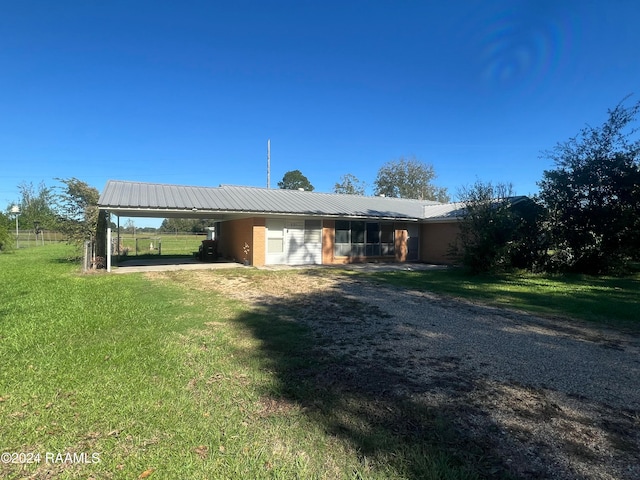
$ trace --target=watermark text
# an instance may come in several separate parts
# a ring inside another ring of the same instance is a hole
[[[0,463],[7,464],[37,464],[41,463],[52,464],[96,464],[101,462],[101,453],[97,452],[2,452],[0,455]]]

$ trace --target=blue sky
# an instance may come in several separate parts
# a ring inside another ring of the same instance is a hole
[[[16,1],[0,0],[0,209],[18,199],[19,183],[57,185],[55,178],[77,177],[102,191],[107,179],[214,186],[221,184],[266,186],[266,145],[271,138],[271,187],[289,170],[301,169],[318,191],[329,192],[344,173],[352,173],[371,188],[380,165],[400,157],[413,157],[433,165],[438,176],[434,183],[447,188],[453,197],[459,187],[479,180],[513,183],[517,194],[534,194],[543,171],[554,166],[540,153],[577,134],[585,124],[599,125],[606,119],[607,111],[631,93],[630,103],[640,100],[640,8],[635,1],[606,0],[528,1],[231,1]],[[154,220],[137,220],[138,225],[157,224]]]

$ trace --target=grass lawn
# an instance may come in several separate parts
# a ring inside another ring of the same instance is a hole
[[[507,478],[501,460],[479,445],[466,443],[445,413],[422,408],[407,399],[382,395],[383,385],[371,370],[369,383],[350,378],[349,360],[319,355],[307,330],[268,306],[255,308],[213,292],[194,288],[191,272],[156,279],[142,275],[79,274],[79,266],[64,259],[71,253],[67,245],[51,245],[0,255],[0,451],[27,454],[0,462],[0,478],[14,479],[92,478],[213,479],[243,478],[450,479]],[[494,278],[466,277],[455,271],[365,273],[371,280],[466,297],[547,314],[561,314],[624,325],[637,325],[639,278],[597,279],[582,277],[503,276]],[[277,275],[282,272],[250,271],[243,275]],[[209,274],[237,276],[240,272],[217,272]],[[366,364],[357,371],[368,372]]]
[[[568,317],[585,320],[610,327],[628,329],[636,331],[640,330],[640,274],[628,277],[596,277],[584,275],[550,275],[519,273],[490,276],[473,276],[465,274],[463,270],[451,268],[442,270],[382,272],[361,274],[372,280],[409,288],[428,291],[474,300],[493,305],[517,309],[537,314]]]
[[[471,446],[459,445],[449,423],[435,412],[424,411],[410,404],[384,402],[375,396],[323,388],[308,379],[323,376],[340,361],[315,355],[307,330],[266,310],[257,310],[214,293],[205,294],[184,284],[137,275],[78,274],[79,267],[63,259],[70,253],[67,245],[53,245],[0,255],[0,411],[1,423],[0,452],[16,452],[23,456],[2,457],[0,477],[8,479],[98,478],[113,479],[152,478],[164,479],[293,478],[437,478],[468,479],[486,477],[493,464]]]
[[[165,256],[180,255],[192,255],[193,251],[197,251],[202,241],[206,239],[206,234],[180,234],[164,233],[151,235],[145,234],[135,235],[120,233],[120,244],[122,249],[128,251],[127,256],[146,255],[161,255]],[[114,231],[113,236],[117,239],[117,235]]]

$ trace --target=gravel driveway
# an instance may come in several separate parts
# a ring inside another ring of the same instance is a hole
[[[394,373],[380,378],[385,389],[419,404],[449,412],[453,417],[457,428],[473,441],[488,443],[512,473],[521,478],[590,479],[640,479],[640,339],[636,336],[595,328],[585,323],[560,319],[549,319],[432,294],[378,285],[351,277],[302,273],[262,281],[235,276],[212,280],[204,273],[199,277],[198,288],[210,288],[261,306],[282,307],[283,316],[295,312],[293,320],[303,322],[312,328],[318,344],[325,353],[347,359],[357,377],[377,366],[382,370]]]
[[[471,412],[458,418],[460,427],[480,437],[492,434],[499,452],[520,476],[537,478],[640,479],[640,340],[633,336],[597,329],[582,323],[547,319],[503,309],[483,306],[426,293],[371,285],[365,282],[348,282],[337,287],[346,297],[375,306],[382,313],[362,329],[362,322],[354,329],[322,328],[319,335],[329,335],[335,340],[349,338],[344,350],[365,360],[376,358],[404,373],[406,378],[425,388],[406,392],[418,401],[433,405],[460,406],[460,412]],[[328,348],[337,352],[341,348],[334,343]],[[315,321],[316,325],[326,327],[326,322]],[[354,351],[353,344],[361,347]]]

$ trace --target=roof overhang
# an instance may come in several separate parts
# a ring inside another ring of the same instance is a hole
[[[335,215],[318,212],[298,212],[294,213],[280,212],[240,211],[227,211],[192,209],[162,209],[119,207],[103,206],[98,207],[99,209],[120,217],[163,218],[171,218],[212,219],[218,221],[225,221],[244,218],[257,217],[277,218],[296,217],[314,217],[328,219],[346,219],[361,220],[374,219],[380,221],[394,221],[414,223],[418,223],[419,219],[415,218],[394,216],[358,215],[349,215],[347,214]]]

